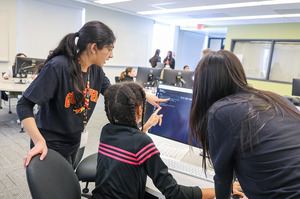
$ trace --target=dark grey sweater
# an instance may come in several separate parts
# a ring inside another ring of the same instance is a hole
[[[241,102],[241,97],[246,98],[250,98],[250,94],[236,94],[227,97],[213,105],[210,110],[208,118],[208,131],[210,151],[212,160],[215,170],[215,186],[217,198],[229,198],[231,192],[233,173],[235,173],[246,195],[252,199],[263,199],[274,198],[279,199],[300,198],[300,121],[291,116],[285,111],[276,115],[272,120],[268,121],[273,114],[275,110],[271,108],[267,111],[260,113],[258,120],[252,121],[250,126],[242,124],[242,120],[249,115],[249,109],[256,103],[262,105],[267,103],[267,102],[254,96],[258,101]],[[260,127],[261,129],[257,136],[253,138],[252,148],[247,144],[244,148],[244,153],[241,149],[241,134],[244,133],[243,140],[248,140],[251,131],[253,135]],[[291,103],[289,105],[296,109]],[[267,121],[269,122],[262,126]]]

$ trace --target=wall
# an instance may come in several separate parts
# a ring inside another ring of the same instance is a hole
[[[9,27],[9,41],[8,46],[9,62],[0,62],[0,72],[4,72],[13,64],[14,60],[17,50],[17,8],[16,10],[17,4],[17,0],[0,0],[0,8],[8,11],[8,15]]]
[[[289,23],[285,24],[268,24],[246,25],[241,25],[227,26],[227,33],[225,49],[230,50],[231,42],[232,39],[300,39],[300,23]],[[292,88],[292,84],[285,84],[269,82],[261,81],[250,80],[249,82],[256,88],[265,90],[269,90],[282,95],[291,95]]]
[[[18,0],[18,23],[17,21],[18,27],[17,34],[18,44],[17,51],[25,53],[29,57],[43,58],[45,59],[48,55],[50,50],[52,50],[58,46],[58,44],[63,37],[69,33],[78,31],[82,26],[82,14],[83,8],[72,6],[71,4],[67,6],[56,3],[48,2],[41,0]]]
[[[194,32],[180,30],[178,38],[178,45],[176,59],[176,69],[181,70],[183,69],[184,65],[188,65],[192,71],[195,70],[196,67],[202,56],[202,52],[204,48],[205,40],[205,35],[204,35]]]
[[[148,61],[152,54],[151,50],[152,44],[152,40],[154,21],[149,19],[137,16],[106,9],[99,7],[87,5],[86,8],[86,21],[99,20],[109,26],[113,31],[117,39],[115,45],[114,54],[114,58],[107,62],[107,65],[132,66],[149,66]]]
[[[148,61],[152,54],[151,50],[152,44],[153,27],[154,21],[149,19],[137,16],[106,9],[101,7],[88,5],[68,0],[0,0],[0,8],[9,10],[9,62],[0,62],[0,72],[5,72],[9,66],[13,64],[15,56],[18,51],[24,52],[33,57],[46,57],[49,51],[56,47],[64,35],[68,33],[77,31],[82,23],[80,13],[82,9],[85,9],[85,21],[99,20],[105,23],[113,30],[117,38],[114,53],[114,58],[106,64],[109,66],[103,68],[109,77],[113,77],[120,74],[127,66],[148,66]],[[114,83],[114,78],[110,80]],[[71,12],[72,17],[68,16]],[[49,15],[48,11],[53,13]],[[54,15],[53,9],[56,10]],[[62,23],[58,23],[59,19]],[[65,26],[60,25],[65,23]]]

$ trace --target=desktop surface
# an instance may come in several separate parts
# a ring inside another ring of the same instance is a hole
[[[185,151],[185,153],[183,157],[179,159],[175,157],[176,160],[180,162],[189,164],[195,166],[197,166],[199,170],[202,170],[202,156],[199,155],[202,150],[202,149],[197,147],[193,147],[183,143],[169,139],[156,135],[149,133],[148,133],[159,150],[161,149],[161,146],[165,147],[166,145],[172,147],[179,148]],[[173,176],[176,179],[177,183],[182,185],[189,186],[198,186],[201,188],[214,188],[214,183],[210,181],[197,178],[169,168],[169,171]],[[146,190],[150,194],[159,198],[165,198],[162,194],[155,186],[153,183],[151,178],[147,177]],[[162,152],[161,150],[161,156],[164,162],[164,159],[165,161],[167,155],[164,150],[166,150],[164,148]],[[208,166],[208,171],[206,172],[213,172],[213,170],[212,166]]]

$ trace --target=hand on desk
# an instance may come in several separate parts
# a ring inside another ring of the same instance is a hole
[[[247,198],[243,192],[242,192],[238,190],[242,190],[242,188],[239,183],[240,182],[234,182],[233,185],[233,195],[239,195],[243,197],[244,199],[248,199]]]
[[[3,78],[3,79],[8,80],[10,77],[8,75],[4,75]]]

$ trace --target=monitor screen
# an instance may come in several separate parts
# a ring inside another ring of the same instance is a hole
[[[146,84],[154,81],[160,79],[160,77],[162,69],[160,68],[154,68],[138,67],[137,75],[136,78],[136,82],[140,84],[141,86],[145,87]]]
[[[300,79],[293,79],[292,88],[292,95],[296,96],[300,96]]]
[[[193,87],[194,77],[194,72],[192,71],[177,70],[165,69],[164,72],[163,76],[163,80],[165,84],[170,85],[187,88],[191,88]]]
[[[163,120],[161,126],[157,125],[149,129],[149,133],[153,134],[167,138],[187,144],[188,144],[188,138],[190,130],[189,127],[189,123],[190,111],[192,100],[192,89],[184,88],[180,88],[172,86],[164,85],[159,85],[157,89],[157,97],[164,99],[170,99],[169,101],[159,104],[162,108],[158,114],[163,114]],[[199,147],[194,141],[193,145]],[[153,112],[157,109],[155,106]]]
[[[36,72],[40,64],[44,63],[45,59],[36,58],[24,57],[17,57],[16,60],[16,66],[13,71],[13,77],[19,77],[19,75],[24,74],[32,74]]]

